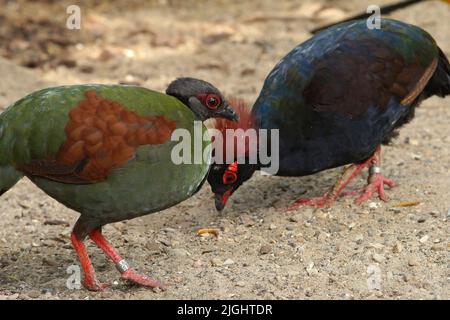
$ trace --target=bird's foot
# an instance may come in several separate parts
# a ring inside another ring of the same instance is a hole
[[[108,285],[100,282],[96,279],[86,279],[86,277],[83,281],[83,286],[87,289],[91,291],[102,291],[108,287]]]
[[[360,195],[355,201],[355,203],[360,204],[372,198],[374,193],[378,193],[379,199],[383,201],[387,201],[388,199],[385,193],[384,186],[385,184],[391,188],[395,187],[396,183],[392,180],[385,178],[381,173],[377,173],[372,175],[369,179],[367,186],[359,191],[347,192],[341,195]]]
[[[165,289],[165,286],[160,282],[149,277],[148,276],[137,273],[134,269],[130,268],[121,274],[122,278],[133,283],[148,287],[155,288]]]
[[[328,192],[323,195],[324,196],[311,198],[310,199],[304,198],[300,198],[287,208],[287,211],[290,211],[298,209],[299,207],[306,206],[313,206],[318,208],[322,208],[328,206],[330,206],[335,200],[335,198],[331,197]]]

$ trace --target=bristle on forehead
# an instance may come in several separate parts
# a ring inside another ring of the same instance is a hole
[[[235,159],[248,155],[250,148],[249,140],[244,139],[244,144],[239,144],[238,140],[244,136],[246,131],[250,129],[254,129],[254,123],[250,105],[244,100],[236,98],[231,96],[232,97],[227,97],[227,101],[239,116],[239,121],[235,122],[221,118],[215,118],[211,128],[218,130],[222,137],[222,146],[218,145],[216,140],[214,139],[213,144],[216,160],[221,159],[224,161],[230,156]],[[238,129],[244,130],[239,133],[236,132],[233,143],[227,139],[227,130],[233,131]]]
[[[237,122],[232,121],[222,118],[215,118],[214,121],[213,128],[220,130],[224,135],[227,129],[241,129],[246,130],[254,127],[253,118],[251,112],[250,104],[244,100],[232,96],[228,96],[227,99],[228,102],[237,113],[239,116],[239,121]]]

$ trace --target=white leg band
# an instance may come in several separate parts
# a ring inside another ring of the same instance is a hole
[[[119,261],[116,265],[117,270],[121,273],[123,273],[125,272],[130,268],[128,262],[124,259],[123,259]]]
[[[377,174],[381,173],[381,168],[377,166],[374,165],[369,168],[369,173],[370,175]]]

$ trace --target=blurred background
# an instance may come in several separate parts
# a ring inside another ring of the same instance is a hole
[[[78,262],[70,244],[70,227],[78,216],[49,198],[25,179],[0,199],[0,299],[117,298],[121,299],[194,298],[223,299],[235,298],[264,299],[324,298],[405,298],[450,299],[449,194],[450,156],[449,99],[429,99],[419,110],[415,120],[405,128],[393,146],[385,148],[385,171],[401,185],[389,192],[391,202],[354,206],[351,199],[342,199],[332,208],[315,212],[306,208],[289,217],[280,211],[301,195],[319,195],[332,184],[340,169],[300,178],[255,177],[236,192],[224,214],[216,213],[208,185],[193,198],[163,212],[107,226],[105,230],[111,240],[133,265],[168,284],[169,290],[157,293],[143,288],[131,288],[121,283],[103,293],[92,293],[82,290],[69,291],[65,286],[67,266]],[[276,0],[246,0],[49,1],[0,0],[0,110],[31,91],[52,85],[90,83],[113,83],[136,84],[163,91],[171,80],[180,76],[192,76],[210,81],[227,94],[254,101],[266,76],[277,62],[294,47],[309,38],[313,29],[364,11],[372,4],[383,6],[396,0]],[[444,1],[429,0],[395,12],[387,16],[420,26],[431,33],[445,53],[450,57],[450,5]],[[89,246],[101,278],[117,279],[119,275],[97,248]],[[68,5],[78,5],[81,10],[81,29],[69,30],[66,26]],[[371,290],[367,285],[373,265],[380,269],[381,289]],[[197,237],[195,230],[208,226],[220,228],[220,238]],[[420,205],[399,209],[392,206],[402,201],[416,201]]]
[[[101,82],[112,83],[135,83],[161,90],[177,76],[188,75],[206,79],[234,94],[252,98],[256,96],[266,75],[277,61],[293,47],[310,36],[309,31],[319,26],[342,19],[354,13],[364,12],[373,1],[344,0],[301,1],[285,0],[281,1],[195,0],[97,1],[25,1],[0,0],[0,56],[37,73],[42,80],[57,83]],[[439,1],[427,1],[395,13],[392,17],[400,17],[407,22],[416,23],[430,31],[444,49],[449,51],[448,36],[444,31],[449,31],[448,6]],[[73,3],[81,8],[81,28],[73,30],[66,28],[67,13],[66,8]],[[394,1],[380,0],[375,3],[380,6]]]

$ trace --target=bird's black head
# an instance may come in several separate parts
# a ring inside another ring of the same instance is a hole
[[[215,205],[217,210],[220,211],[224,208],[229,198],[239,187],[241,185],[251,177],[257,168],[255,164],[248,164],[244,163],[240,164],[237,161],[230,164],[214,164],[212,165],[207,178],[215,197]]]
[[[232,107],[228,103],[219,90],[209,83],[205,81],[193,78],[185,77],[183,78],[178,78],[171,83],[166,90],[166,94],[176,97],[192,110],[198,120],[203,121],[210,118],[222,117],[234,121],[238,121],[239,119],[238,115]]]

